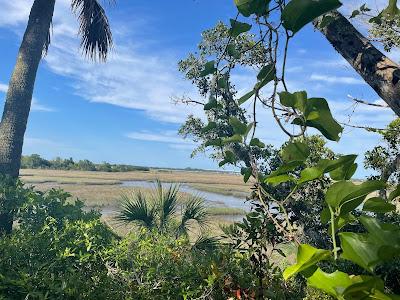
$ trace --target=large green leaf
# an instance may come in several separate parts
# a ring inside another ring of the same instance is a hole
[[[367,181],[361,184],[355,184],[350,181],[340,181],[331,185],[327,191],[325,197],[326,202],[332,207],[336,208],[345,203],[350,202],[354,200],[359,200],[359,198],[365,197],[372,192],[380,189],[385,187],[385,183],[381,181]]]
[[[356,163],[350,162],[352,163],[345,164],[338,168],[330,172],[329,174],[332,180],[349,180],[354,174],[357,169],[358,166],[357,163]]]
[[[302,171],[299,178],[298,183],[303,183],[319,178],[324,174],[328,172],[331,172],[336,169],[354,162],[357,156],[355,155],[346,155],[334,160],[322,159],[318,162],[316,166],[307,168]]]
[[[372,273],[376,267],[381,263],[381,259],[379,258],[378,253],[380,246],[376,244],[374,240],[369,238],[368,234],[361,234],[349,232],[343,232],[338,234],[341,242],[341,247],[343,251],[341,257],[345,259],[349,260],[357,264],[366,270]]]
[[[243,16],[248,17],[253,14],[255,14],[259,16],[264,15],[267,13],[268,8],[270,0],[234,0],[235,4],[236,5],[238,10]]]
[[[240,106],[241,105],[251,98],[255,93],[255,90],[253,90],[249,92],[244,95],[240,98],[239,98],[238,102]]]
[[[298,31],[304,26],[310,22],[314,19],[328,12],[341,6],[341,3],[337,0],[291,0],[285,7],[282,13],[281,18],[283,22],[283,26],[294,33]]]
[[[326,100],[322,98],[311,98],[307,100],[306,114],[305,112],[306,121],[306,125],[318,129],[326,138],[330,140],[337,141],[340,139],[340,135],[343,129],[339,124],[333,117],[329,108],[329,106]]]
[[[300,142],[291,142],[284,147],[281,152],[281,155],[284,162],[299,161],[303,161],[307,159],[310,154],[310,150],[307,144]]]
[[[257,75],[258,81],[255,85],[254,87],[254,91],[257,91],[264,87],[267,84],[273,80],[274,80],[276,73],[275,65],[271,64],[262,68],[259,74]]]
[[[347,273],[336,271],[332,273],[327,273],[318,268],[311,276],[307,278],[308,285],[321,290],[334,297],[341,299],[342,292],[348,287],[352,285],[353,283],[350,277]]]
[[[330,251],[321,249],[318,249],[306,244],[301,244],[298,248],[297,256],[297,260],[296,264],[288,267],[283,271],[283,276],[286,280],[291,277],[298,273],[306,270],[311,267],[315,267],[315,264],[322,260],[326,260],[330,259],[331,255]]]
[[[360,216],[360,221],[367,230],[369,232],[361,234],[348,232],[339,233],[341,243],[341,247],[343,251],[342,258],[352,261],[372,273],[378,265],[388,261],[400,255],[400,227],[396,226],[392,224],[379,222],[376,218],[364,216]]]
[[[390,203],[379,197],[375,197],[367,199],[363,206],[363,211],[368,211],[378,213],[386,213],[392,211],[396,209],[396,206]]]
[[[236,37],[245,32],[249,31],[252,27],[252,25],[234,20],[235,19],[230,19],[231,27],[229,31],[230,36],[235,37]]]

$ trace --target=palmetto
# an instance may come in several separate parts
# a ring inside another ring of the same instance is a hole
[[[152,192],[152,196],[147,199],[142,192],[136,191],[130,195],[123,195],[121,209],[116,217],[117,220],[123,223],[135,223],[136,225],[144,227],[150,230],[156,230],[161,233],[173,232],[176,236],[187,235],[193,225],[197,224],[202,230],[208,225],[208,213],[203,199],[196,196],[189,196],[188,199],[182,199],[179,193],[179,185],[172,184],[166,189],[160,181],[156,181],[154,190]]]
[[[24,136],[30,111],[33,91],[38,67],[42,57],[48,50],[51,38],[50,37],[51,27],[56,0],[34,0],[30,13],[28,23],[19,50],[16,63],[9,84],[0,127],[0,174],[9,175],[15,178],[18,177],[20,165]],[[71,11],[77,16],[79,23],[79,33],[81,37],[81,47],[85,55],[91,59],[104,61],[112,46],[112,36],[109,23],[104,10],[98,0],[71,0]],[[10,232],[12,228],[13,217],[10,212],[0,212],[0,232]]]

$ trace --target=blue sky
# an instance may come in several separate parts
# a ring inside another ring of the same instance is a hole
[[[86,158],[98,162],[104,161],[162,167],[194,167],[215,169],[218,165],[203,154],[191,160],[190,154],[195,145],[178,137],[176,132],[188,113],[201,114],[200,108],[173,105],[170,97],[188,95],[194,98],[199,98],[195,90],[177,70],[177,62],[195,49],[200,40],[202,31],[213,26],[219,20],[226,22],[235,14],[233,1],[198,0],[150,1],[117,1],[116,5],[106,7],[114,33],[115,47],[107,64],[97,64],[87,61],[80,55],[76,19],[70,12],[68,0],[57,0],[54,22],[54,34],[49,53],[42,63],[38,72],[34,94],[34,99],[24,146],[24,154],[38,153],[47,158],[60,157]],[[347,122],[351,114],[351,124],[383,127],[394,118],[389,109],[379,109],[359,106],[354,109],[347,94],[373,102],[381,101],[378,97],[333,49],[321,35],[310,26],[296,36],[289,54],[288,77],[289,86],[292,91],[306,89],[310,96],[327,97],[337,120]],[[1,113],[8,81],[14,65],[18,48],[27,20],[32,0],[0,0],[0,45],[2,50],[0,60],[0,97]],[[342,153],[362,153],[379,143],[378,136],[360,130],[346,129],[340,143],[329,143],[330,148]],[[262,124],[258,132],[264,142],[280,145],[285,139],[270,116],[268,111],[261,113]],[[254,71],[247,71],[236,74],[235,79],[240,92],[245,92],[254,84]],[[358,5],[361,1],[349,1],[345,12]],[[361,177],[368,173],[360,168],[356,176]],[[400,57],[396,52],[389,55],[395,59]]]

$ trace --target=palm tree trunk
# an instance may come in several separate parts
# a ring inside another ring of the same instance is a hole
[[[321,18],[317,19],[314,23],[316,26],[332,45],[350,64],[360,75],[391,108],[400,118],[400,66],[391,60],[382,53],[365,37],[359,32],[355,28],[346,18],[337,11],[334,11],[328,14],[334,18],[328,25],[322,28],[318,28]]]
[[[18,177],[24,136],[30,110],[31,102],[37,70],[41,59],[45,43],[48,36],[54,10],[55,0],[35,0],[31,9],[28,23],[19,51],[15,67],[9,83],[2,119],[0,125],[0,174],[14,177]],[[10,232],[12,225],[12,212],[0,211],[0,232]]]

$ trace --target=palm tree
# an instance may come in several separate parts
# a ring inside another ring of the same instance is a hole
[[[18,177],[19,173],[23,141],[31,105],[31,102],[37,70],[42,57],[47,52],[50,42],[50,32],[55,4],[55,0],[34,0],[28,22],[18,54],[16,64],[9,83],[2,119],[0,125],[0,174],[9,175],[14,178]],[[104,10],[97,0],[71,0],[71,11],[78,16],[79,25],[79,33],[82,39],[81,46],[85,55],[91,59],[105,61],[112,46],[112,36],[109,23]],[[10,232],[12,228],[12,215],[8,212],[0,211],[0,232]]]
[[[161,182],[156,180],[155,187],[152,193],[152,199],[147,200],[140,191],[136,191],[131,195],[122,195],[122,205],[121,209],[116,217],[117,220],[123,223],[133,223],[139,226],[144,227],[150,230],[156,230],[160,233],[173,233],[177,237],[184,235],[188,235],[189,230],[194,223],[199,225],[202,230],[207,226],[208,220],[208,213],[203,199],[196,196],[190,196],[181,207],[181,211],[180,218],[178,218],[178,210],[180,201],[179,194],[179,185],[170,185],[166,191]]]

